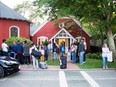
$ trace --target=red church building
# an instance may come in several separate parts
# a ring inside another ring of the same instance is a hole
[[[70,47],[71,43],[73,43],[77,41],[78,43],[81,37],[82,39],[82,37],[86,39],[85,40],[87,44],[87,48],[88,50],[86,51],[90,51],[90,42],[91,36],[86,30],[80,23],[80,22],[75,19],[73,19],[66,17],[64,17],[57,22],[59,23],[55,23],[51,21],[46,21],[39,27],[31,28],[30,34],[31,32],[32,41],[38,45],[42,45],[42,43],[46,40],[50,41],[54,43],[57,43],[57,45],[60,45],[63,40],[65,42],[66,50],[67,52],[69,45]]]
[[[24,17],[16,12],[12,9],[8,7],[5,5],[0,1],[0,44],[1,44],[3,39],[6,39],[12,37],[21,37],[30,38],[30,24],[29,20],[28,20]]]

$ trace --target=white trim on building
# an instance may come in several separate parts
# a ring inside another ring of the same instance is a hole
[[[63,28],[53,36],[50,40],[51,41],[55,38],[70,38],[74,40],[72,41],[77,41],[75,39],[66,29]],[[63,34],[61,36],[60,34],[63,30],[64,32],[64,37]]]

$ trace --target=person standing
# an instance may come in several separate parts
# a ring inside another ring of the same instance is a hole
[[[87,45],[85,41],[85,38],[83,44],[84,44],[85,50],[83,62],[84,64],[86,60],[86,55]]]
[[[30,59],[29,48],[29,44],[28,46],[27,41],[24,41],[23,50],[24,62],[24,64],[30,64]]]
[[[107,44],[104,44],[102,48],[102,55],[103,65],[103,69],[108,68],[107,64],[108,66],[108,57],[107,56],[109,52],[110,52],[108,47]]]
[[[53,58],[52,57],[52,51],[53,47],[51,42],[49,42],[48,47],[48,54],[49,52],[48,57],[50,61],[51,59],[51,62]]]
[[[16,47],[17,59],[20,64],[24,64],[23,51],[23,47],[19,40],[18,41],[16,45]]]
[[[35,56],[31,54],[33,49],[36,49],[34,50],[38,51],[35,45],[33,44],[35,43],[32,43],[30,48],[29,51],[30,54],[32,59],[33,69],[38,69],[39,68],[38,59],[34,57]]]
[[[54,42],[53,47],[54,59],[55,62],[58,58],[57,48],[58,50],[58,48],[56,44]]]
[[[9,46],[10,52],[15,52],[16,54],[16,42],[15,41]]]
[[[9,48],[7,44],[6,45],[6,40],[4,38],[3,41],[1,42],[3,42],[1,46],[2,48],[2,52],[3,56],[8,56],[8,48]]]
[[[60,56],[63,56],[65,52],[65,43],[63,41],[60,46]]]
[[[76,57],[76,48],[73,42],[71,45],[71,54],[73,63],[76,63],[77,58]]]
[[[16,58],[16,42],[14,41],[9,47],[10,53],[10,57]]]
[[[78,48],[79,56],[79,61],[81,65],[83,64],[83,60],[85,51],[84,43],[84,39],[82,38],[81,37],[80,43]]]
[[[49,61],[48,60],[48,55],[49,51],[48,53],[48,48],[46,44],[44,47],[44,54],[45,62]]]
[[[41,52],[42,56],[40,57],[40,61],[43,62],[44,62],[44,56],[45,52],[44,54],[44,48],[42,46],[41,49],[39,51]]]

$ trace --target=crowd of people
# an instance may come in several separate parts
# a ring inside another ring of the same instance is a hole
[[[27,64],[25,65],[31,64],[32,61],[33,67],[34,69],[38,68],[38,62],[38,58],[37,58],[32,55],[31,54],[33,49],[35,49],[37,51],[41,52],[42,56],[40,58],[39,57],[40,61],[44,62],[51,61],[55,61],[59,60],[61,56],[63,56],[67,54],[67,58],[71,60],[73,63],[77,63],[78,61],[82,66],[83,62],[84,64],[86,59],[85,53],[86,55],[87,46],[85,40],[82,38],[81,38],[79,43],[72,43],[70,47],[69,46],[68,51],[69,52],[65,53],[66,48],[65,50],[65,42],[62,42],[59,47],[56,43],[48,42],[47,46],[46,44],[41,46],[38,49],[37,46],[33,43],[32,42],[31,46],[26,42],[28,41],[24,41],[22,44],[19,40],[17,42],[13,42],[10,46],[8,46],[5,39],[3,41],[2,46],[1,44],[2,50],[2,55],[5,56],[10,56],[17,59],[17,61],[21,64]],[[104,52],[109,52],[109,50],[106,44],[105,44],[102,49],[103,64],[103,68],[107,68],[107,62],[106,53]]]

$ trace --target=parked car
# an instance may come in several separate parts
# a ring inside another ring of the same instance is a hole
[[[17,60],[11,57],[1,56],[0,57],[0,78],[4,76],[12,73],[17,72],[20,70],[20,64],[16,61]]]

